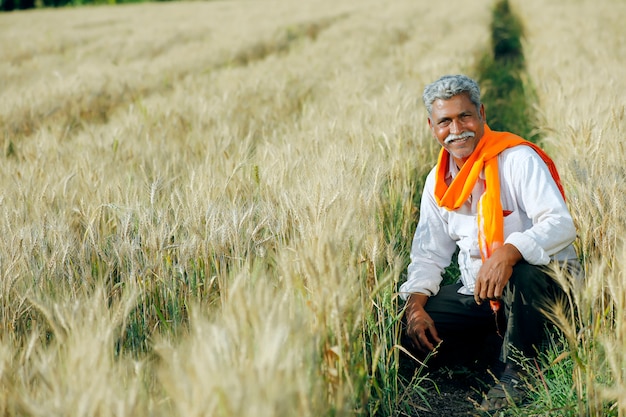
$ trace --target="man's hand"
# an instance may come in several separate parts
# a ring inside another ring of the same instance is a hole
[[[500,298],[506,285],[511,277],[513,266],[522,259],[522,255],[516,247],[510,244],[505,244],[494,251],[491,257],[484,262],[477,275],[477,279],[474,291],[474,297],[477,304],[482,304],[483,301]]]
[[[436,345],[442,341],[439,337],[433,321],[429,314],[425,311],[424,307],[428,299],[428,295],[414,293],[409,296],[405,312],[407,325],[407,334],[417,348],[424,353],[432,352]]]

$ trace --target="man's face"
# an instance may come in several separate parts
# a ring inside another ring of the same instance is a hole
[[[430,127],[435,137],[439,142],[453,157],[460,167],[467,160],[474,150],[484,133],[484,121],[485,119],[484,108],[481,104],[479,112],[471,101],[468,94],[463,93],[455,96],[447,100],[438,99],[433,102],[431,115],[428,121]],[[454,139],[457,135],[464,137]]]

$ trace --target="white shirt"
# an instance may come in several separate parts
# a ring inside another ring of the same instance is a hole
[[[505,150],[498,155],[498,162],[502,205],[504,216],[504,242],[514,245],[528,263],[535,265],[546,265],[552,260],[577,262],[577,256],[572,243],[576,236],[573,220],[547,166],[536,152],[528,146],[520,145]],[[459,209],[452,211],[439,207],[435,200],[434,193],[436,167],[427,175],[420,207],[420,216],[413,239],[407,281],[400,286],[400,295],[404,300],[412,293],[417,292],[429,295],[437,295],[442,279],[442,272],[449,265],[457,245],[459,249],[458,261],[461,274],[460,279],[463,285],[458,293],[473,295],[477,274],[482,264],[479,247],[476,214],[477,203],[485,188],[484,172],[480,175],[470,197]],[[446,181],[448,185],[459,172],[455,162],[451,159],[449,164],[450,168]]]

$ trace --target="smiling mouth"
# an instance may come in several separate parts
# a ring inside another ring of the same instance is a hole
[[[464,132],[459,135],[452,134],[448,135],[444,141],[444,144],[448,145],[454,143],[461,143],[465,142],[469,139],[474,137],[474,133],[472,132]]]
[[[450,139],[450,138],[445,140],[444,143],[444,144],[449,145],[453,145],[462,144],[468,141],[471,137],[472,136],[466,136],[466,137]]]
[[[452,144],[456,144],[466,142],[469,138],[470,137],[466,137],[464,138],[454,139],[446,141],[445,143],[448,145]]]

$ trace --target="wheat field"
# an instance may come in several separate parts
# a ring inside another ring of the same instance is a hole
[[[578,251],[584,261],[586,285],[573,292],[572,305],[577,306],[578,313],[560,314],[575,365],[573,391],[581,415],[606,416],[609,409],[615,415],[626,416],[626,303],[624,234],[626,230],[626,212],[623,205],[626,200],[626,148],[621,141],[626,133],[626,81],[623,67],[626,60],[623,19],[626,15],[626,3],[619,1],[555,1],[548,4],[538,0],[526,1],[516,0],[514,4],[526,27],[525,55],[529,77],[537,95],[537,124],[560,169],[568,194],[568,203],[578,229]]]
[[[434,162],[438,146],[429,133],[420,99],[423,86],[445,73],[474,73],[478,59],[488,50],[492,1],[449,1],[442,7],[429,1],[318,0],[182,2],[0,13],[0,139],[2,143],[0,241],[0,414],[19,416],[309,416],[396,415],[405,395],[393,372],[397,356],[396,287],[403,276],[423,178]],[[587,275],[587,285],[573,293],[579,316],[564,321],[572,358],[577,359],[572,390],[580,400],[580,415],[599,415],[607,401],[618,416],[626,414],[626,335],[623,249],[625,181],[623,136],[625,125],[623,20],[626,10],[620,1],[512,1],[526,28],[525,50],[528,80],[537,97],[536,111],[545,146],[559,166],[579,232],[578,247]]]
[[[437,145],[428,135],[420,98],[423,85],[443,73],[469,71],[489,41],[490,2],[482,1],[469,10],[464,31],[455,30],[447,11],[425,2],[401,1],[388,4],[372,1],[262,1],[188,2],[33,11],[0,15],[0,122],[3,145],[0,261],[2,265],[1,412],[6,415],[145,416],[277,416],[364,415],[395,407],[393,395],[372,397],[373,381],[382,380],[394,355],[392,331],[375,332],[385,321],[383,303],[396,303],[393,293],[406,263],[405,253],[414,222],[415,198],[420,182],[434,160]]]

